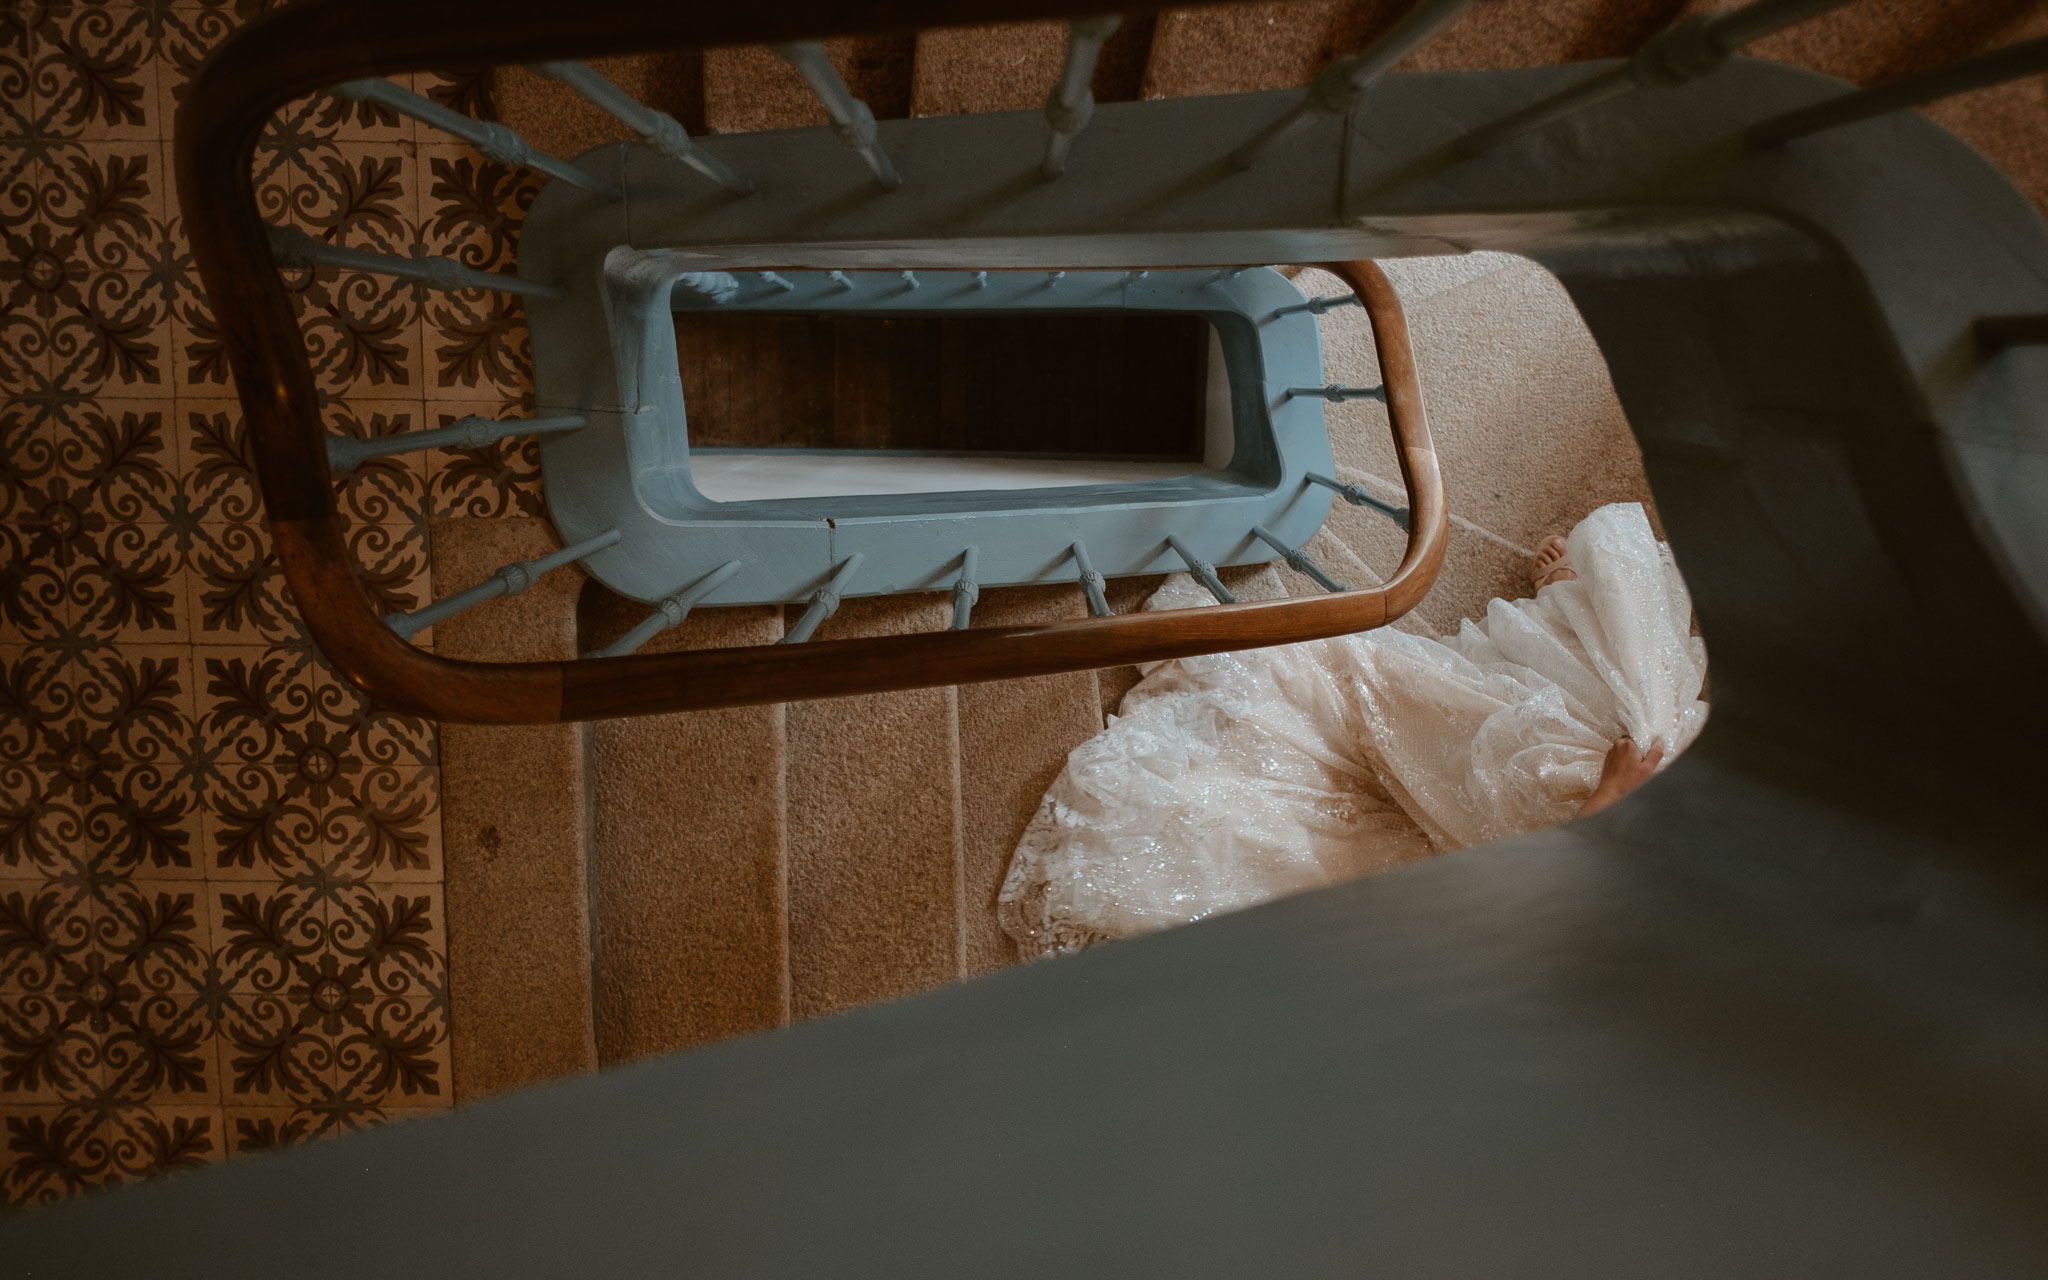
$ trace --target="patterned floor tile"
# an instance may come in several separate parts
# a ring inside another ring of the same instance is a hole
[[[78,396],[122,396],[166,384],[170,349],[171,309],[159,299],[146,271],[104,270],[92,273],[68,292],[74,303],[49,322],[50,380],[59,391]]]
[[[330,949],[321,959],[323,1007],[332,1011],[323,1028],[336,1039],[338,1068],[337,1087],[345,1100],[364,1105],[424,1105],[447,1094],[449,1077],[445,923],[439,886],[374,883],[349,890],[330,917]]]
[[[523,306],[514,294],[466,290],[435,295],[426,302],[424,312],[428,327],[424,345],[428,376],[425,389],[429,403],[490,399],[516,410],[533,404],[530,344]]]
[[[255,477],[255,457],[239,402],[230,397],[200,394],[186,395],[182,386],[167,419],[166,432],[174,440],[181,467],[179,476],[191,515],[205,524],[248,524],[261,520],[262,508]]]
[[[515,436],[474,448],[441,448],[428,453],[430,515],[436,519],[452,517],[497,518],[513,515],[538,515],[544,511],[538,442],[532,436]],[[530,415],[530,410],[498,398],[473,398],[429,404],[429,428],[445,427],[470,416],[498,419]]]
[[[436,735],[431,724],[371,707],[321,662],[304,636],[262,522],[250,448],[216,324],[196,282],[168,160],[171,121],[193,70],[262,0],[23,1],[0,11],[0,393],[0,781],[0,1203],[49,1199],[446,1107],[450,1094]],[[411,255],[435,247],[492,270],[507,268],[534,183],[404,119],[322,95],[286,106],[262,132],[253,171],[264,216],[353,247]],[[484,293],[446,295],[382,277],[302,272],[295,285],[331,430],[364,438],[424,429],[460,412],[517,414],[530,398],[523,316]],[[410,609],[427,598],[426,522],[439,508],[538,510],[534,455],[517,442],[484,455],[405,453],[337,479],[350,546],[382,608]],[[487,76],[402,77],[456,110],[489,115]]]
[[[190,642],[195,632],[187,571],[190,541],[189,529],[153,520],[109,520],[89,509],[84,516],[87,534],[91,539],[91,555],[78,557],[67,575],[71,627],[80,635],[98,642],[156,644]]]
[[[350,471],[335,476],[335,489],[340,507],[351,523],[420,526],[429,518],[429,468],[426,450],[415,450],[367,460]],[[349,398],[330,400],[326,422],[330,434],[402,444],[405,435],[425,429],[426,412],[422,401]]]
[[[419,210],[423,247],[429,255],[451,257],[474,269],[497,272],[512,270],[519,229],[541,185],[532,171],[483,158],[465,144],[439,140],[422,142],[419,149],[421,200]]]
[[[46,24],[37,71],[67,135],[89,140],[156,141],[166,133],[167,120],[160,119],[161,103],[156,42],[148,16],[133,4],[99,3],[77,6]]]
[[[341,788],[323,816],[326,858],[343,874],[391,882],[439,884],[443,870],[440,823],[439,770],[431,767],[377,765],[352,776],[346,789]]]
[[[328,142],[304,160],[305,181],[311,189],[307,199],[308,230],[326,242],[359,250],[409,258],[416,243],[420,216],[419,165],[415,156],[389,146],[365,142],[335,140]]]
[[[305,1108],[286,1106],[250,1106],[230,1105],[224,1108],[229,1160],[281,1150],[298,1145],[315,1136],[318,1120]]]
[[[127,522],[171,523],[181,518],[182,468],[176,441],[161,400],[84,400],[55,416],[49,429],[59,465],[68,486],[82,498],[85,509],[108,524]]]
[[[5,1135],[0,1135],[0,1201],[20,1205],[50,1202],[99,1187],[104,1184],[102,1141],[98,1138],[99,1118],[90,1105],[77,1103],[61,1106],[7,1106],[0,1113]]]
[[[192,636],[196,643],[265,646],[298,642],[302,631],[279,564],[266,532],[258,523],[203,520],[196,530],[187,563],[192,615]]]

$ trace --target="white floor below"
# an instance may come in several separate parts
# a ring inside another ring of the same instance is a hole
[[[1125,461],[1085,458],[1025,458],[960,455],[867,454],[849,453],[817,454],[793,450],[696,452],[691,457],[692,482],[704,496],[714,501],[729,502],[793,498],[1066,487],[1157,480],[1205,472],[1203,463],[1183,461]]]

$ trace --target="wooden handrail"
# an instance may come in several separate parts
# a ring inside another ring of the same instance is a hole
[[[1383,626],[1414,606],[1430,587],[1446,553],[1448,515],[1402,310],[1383,273],[1369,261],[1327,264],[1355,288],[1372,322],[1411,519],[1406,553],[1394,576],[1381,587],[1308,597],[1013,627],[543,663],[480,663],[445,658],[417,649],[388,628],[355,575],[333,490],[310,366],[257,212],[249,169],[255,140],[267,114],[298,92],[452,51],[447,22],[378,37],[350,6],[313,1],[259,21],[229,42],[194,81],[177,127],[177,178],[196,263],[222,331],[253,442],[258,480],[280,565],[312,637],[343,675],[382,706],[447,720],[482,723],[544,723],[776,702],[1057,673],[1325,638]],[[481,54],[510,61],[544,57],[563,20],[556,13],[513,36],[494,34]],[[776,38],[799,9],[820,23],[813,35],[848,25],[849,5],[825,18],[807,5],[778,11],[759,33],[718,32],[716,41]],[[971,21],[1014,9],[1063,16],[1067,5],[1023,3],[936,6],[935,23]],[[904,10],[879,6],[865,19],[877,26],[900,25]],[[595,8],[615,25],[632,5],[596,5],[578,10],[581,21]]]

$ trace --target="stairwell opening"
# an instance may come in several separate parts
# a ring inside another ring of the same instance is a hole
[[[1124,483],[1221,470],[1231,462],[1234,435],[1230,391],[1220,340],[1209,320],[1192,313],[1120,311],[1107,313],[783,314],[676,313],[676,346],[690,441],[693,483],[712,502],[973,490],[1009,490]]]

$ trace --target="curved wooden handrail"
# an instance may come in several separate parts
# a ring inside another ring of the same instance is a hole
[[[254,447],[259,485],[281,566],[313,639],[342,673],[376,702],[397,710],[468,723],[544,723],[744,705],[1031,676],[1327,638],[1383,626],[1415,605],[1431,585],[1446,553],[1448,513],[1401,307],[1384,275],[1370,262],[1327,264],[1356,289],[1372,322],[1411,518],[1407,550],[1394,576],[1381,587],[1299,598],[1097,618],[1054,624],[553,662],[489,664],[444,658],[416,648],[389,630],[355,575],[328,469],[310,365],[257,213],[249,168],[255,140],[267,114],[299,92],[390,67],[455,56],[448,21],[374,37],[352,7],[312,0],[245,28],[194,80],[177,126],[176,160],[179,189],[196,263],[224,336]],[[559,13],[535,19],[517,37],[491,36],[483,55],[514,62],[548,54],[550,38],[569,38]],[[781,38],[792,15],[807,13],[819,33],[848,26],[850,5],[825,17],[806,4],[777,12],[761,29],[706,42]],[[943,21],[973,20],[982,9],[1064,15],[1068,4],[1021,2],[940,7]],[[588,24],[593,8],[614,24],[635,5],[583,6],[576,18]],[[901,25],[901,5],[867,17],[877,25]]]

